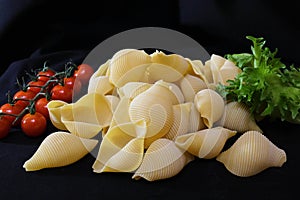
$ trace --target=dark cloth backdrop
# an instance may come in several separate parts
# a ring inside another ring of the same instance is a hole
[[[219,0],[188,0],[116,1],[112,0],[108,1],[24,0],[0,0],[0,102],[2,106],[7,100],[5,95],[9,89],[13,93],[18,90],[15,79],[25,76],[25,72],[41,67],[46,60],[49,66],[58,70],[63,69],[64,63],[71,59],[78,65],[91,50],[104,40],[117,33],[134,28],[151,26],[168,28],[177,30],[195,39],[211,54],[241,53],[250,51],[250,42],[245,39],[246,34],[265,38],[268,46],[272,49],[278,48],[278,54],[285,63],[300,66],[299,49],[299,41],[300,26],[298,18],[299,6],[295,1],[288,0],[284,1],[234,0],[225,1]],[[60,168],[42,170],[28,173],[22,167],[23,163],[33,154],[43,139],[56,129],[49,123],[47,133],[43,136],[35,139],[26,137],[18,128],[13,128],[8,137],[0,141],[0,199],[72,199],[96,199],[119,198],[150,199],[177,198],[220,199],[288,199],[298,195],[296,187],[299,179],[299,168],[300,160],[298,155],[300,143],[299,130],[300,126],[283,122],[266,120],[259,123],[268,138],[287,153],[287,162],[280,168],[270,168],[255,176],[246,178],[241,178],[233,175],[221,164],[213,160],[197,160],[190,163],[176,176],[168,179],[151,183],[144,180],[135,181],[131,179],[132,174],[124,173],[110,173],[96,174],[92,172],[93,156],[88,155],[72,165]]]

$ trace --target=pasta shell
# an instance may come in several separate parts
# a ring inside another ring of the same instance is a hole
[[[214,123],[221,119],[222,116],[224,111],[225,105],[225,103],[222,97],[215,91],[211,89],[203,89],[196,94],[194,100],[195,105],[200,114],[203,119],[204,124],[209,128],[213,128]]]
[[[93,169],[95,173],[108,172],[130,172],[136,170],[140,164],[142,160],[144,152],[144,137],[146,133],[146,128],[145,123],[142,121],[138,123],[129,123],[118,125],[114,127],[109,129],[105,136],[103,137],[96,160],[93,165]]]
[[[222,127],[216,127],[214,128],[201,130],[193,133],[189,133],[184,135],[178,136],[175,141],[175,144],[179,147],[200,158],[210,159],[215,157],[219,155],[224,146],[226,141],[237,133],[236,132]]]
[[[195,132],[199,130],[201,130],[205,128],[206,128],[206,124],[205,126],[203,119],[200,115],[200,114],[197,109],[194,103],[190,102],[189,101],[190,106],[190,110],[189,123],[188,131],[189,133],[191,132]]]
[[[149,181],[154,181],[169,178],[174,176],[178,174],[188,163],[194,159],[192,155],[177,147],[174,142],[165,138],[160,138],[152,143],[145,153],[143,160],[140,166],[132,177],[133,179],[138,180],[143,178]]]
[[[110,103],[105,96],[95,93],[89,93],[80,98],[77,102],[64,106],[61,111],[61,120],[67,128],[71,133],[81,137],[87,138],[91,138],[98,134],[103,128],[109,126],[112,118],[112,108]]]
[[[227,169],[232,173],[238,176],[247,177],[255,175],[270,167],[281,167],[287,160],[285,151],[279,148],[274,144],[266,137],[258,131],[247,131],[239,137],[233,145],[227,150],[219,154],[216,160],[224,164]]]
[[[141,82],[131,82],[127,83],[123,86],[119,88],[118,89],[118,93],[121,98],[124,97],[131,99],[131,100],[135,98],[135,97],[148,89],[152,86],[152,84]]]
[[[187,74],[180,82],[180,88],[183,94],[186,103],[187,102],[193,102],[196,93],[203,89],[206,89],[207,87],[206,83],[201,79],[199,77],[193,76],[189,74]]]
[[[68,103],[65,102],[60,100],[51,100],[47,105],[47,107],[49,112],[49,116],[50,120],[55,127],[61,130],[67,130],[67,128],[61,120],[61,114],[62,114],[61,110],[64,106],[68,104]]]
[[[114,87],[109,81],[109,77],[107,76],[99,76],[97,77],[92,78],[94,79],[90,79],[88,87],[88,93],[96,93],[104,95],[111,93],[111,92],[114,88]]]
[[[49,168],[60,167],[72,164],[79,160],[94,149],[99,141],[92,139],[85,139],[66,132],[58,131],[60,132],[55,132],[46,137],[42,142],[36,151],[31,158],[26,161],[23,166],[26,171],[35,171],[40,170],[45,168]]]
[[[170,92],[169,88],[164,85],[160,84],[154,84],[153,86],[144,92],[135,97],[131,102],[129,106],[129,116],[131,121],[134,122],[142,120],[146,121],[147,127],[147,132],[145,144],[146,147],[153,141],[165,135],[169,131],[171,127],[173,122],[172,107],[172,102],[170,96],[173,92]]]
[[[148,79],[150,83],[153,83],[159,80],[162,80],[168,82],[175,82],[180,79],[186,74],[189,67],[189,63],[181,56],[177,54],[173,54],[167,55],[160,51],[157,51],[152,54],[151,53],[152,63],[147,69],[147,73]]]
[[[263,132],[257,124],[248,107],[244,104],[240,102],[230,102],[225,105],[224,117],[223,115],[222,122],[223,126],[229,129],[234,130],[235,130],[242,133],[246,131],[253,130],[261,132]]]
[[[175,140],[176,137],[187,133],[189,129],[189,122],[191,107],[190,103],[187,103],[183,104],[178,104],[173,106],[173,124],[171,128],[167,134],[163,137],[171,140]]]
[[[114,54],[110,62],[109,71],[109,79],[112,84],[117,87],[120,87],[124,85],[129,82],[136,82],[141,80],[144,78],[146,69],[151,63],[151,57],[145,52],[141,50],[131,49],[123,49]]]

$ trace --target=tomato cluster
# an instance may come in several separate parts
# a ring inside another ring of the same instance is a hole
[[[0,107],[0,139],[5,138],[9,133],[11,127],[20,127],[24,134],[30,137],[37,137],[43,134],[47,127],[47,122],[49,119],[49,113],[46,105],[52,100],[61,100],[71,104],[73,95],[80,93],[83,86],[87,84],[91,76],[94,72],[94,69],[89,65],[84,63],[77,65],[72,62],[67,62],[65,65],[65,70],[61,72],[57,72],[45,65],[43,68],[35,72],[34,75],[30,75],[31,79],[28,83],[24,83],[24,78],[22,85],[18,82],[20,86],[20,90],[18,91],[12,96],[8,93],[8,102],[4,104]]]

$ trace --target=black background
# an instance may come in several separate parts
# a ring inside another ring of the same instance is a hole
[[[113,1],[86,1],[14,0],[0,0],[0,100],[1,105],[6,102],[5,93],[10,89],[12,93],[18,89],[15,83],[16,78],[23,76],[25,71],[34,68],[40,68],[47,59],[50,66],[56,69],[62,69],[64,63],[70,58],[79,64],[91,50],[104,40],[117,33],[134,28],[152,26],[168,28],[180,31],[196,40],[211,54],[241,53],[250,51],[250,42],[245,39],[246,34],[264,38],[268,41],[266,45],[272,49],[278,48],[278,55],[285,63],[300,66],[300,59],[298,54],[300,26],[298,18],[299,7],[295,1],[289,1],[231,0],[227,1],[217,0],[191,0]],[[165,180],[154,182],[148,182],[144,180],[135,181],[131,179],[132,174],[120,173],[108,173],[96,174],[92,172],[93,157],[89,155],[72,165],[60,168],[43,170],[29,173],[22,168],[23,163],[33,154],[44,137],[55,130],[49,123],[47,132],[42,138],[26,138],[18,128],[12,129],[8,137],[0,141],[0,199],[64,199],[68,198],[85,199],[100,199],[129,197],[147,199],[179,198],[220,199],[288,199],[297,195],[297,185],[299,178],[299,125],[290,124],[285,122],[264,120],[258,123],[264,131],[266,136],[275,144],[287,152],[287,162],[280,168],[270,168],[255,176],[246,178],[235,177],[220,163],[214,160],[197,160],[190,163],[176,176]]]

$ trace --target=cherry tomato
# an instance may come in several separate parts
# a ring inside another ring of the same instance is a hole
[[[40,90],[42,89],[41,87],[45,85],[45,82],[38,80],[36,81],[30,81],[28,84],[28,86],[27,90],[30,91],[34,92],[36,94],[42,91]]]
[[[18,115],[23,111],[24,107],[18,104],[14,104],[6,103],[7,104],[3,104],[0,108],[0,112],[10,114]],[[5,118],[6,118],[11,122],[9,123],[13,123],[16,118],[17,117],[6,115],[5,114]],[[16,126],[20,124],[20,120],[17,121],[17,122],[12,125],[15,126]]]
[[[77,94],[80,93],[82,86],[82,85],[81,81],[76,78],[75,76],[70,76],[72,77],[65,77],[64,80],[64,86],[69,87],[73,90],[73,94]]]
[[[76,77],[80,80],[82,84],[86,84],[88,83],[90,78],[94,72],[94,70],[90,65],[83,63],[79,65],[78,66],[76,71],[75,69],[74,76]]]
[[[38,80],[45,82],[47,82],[50,78],[50,77],[55,75],[55,72],[53,70],[49,69],[46,69],[48,70],[38,72],[37,77],[38,75]]]
[[[43,97],[39,99],[35,102],[35,108],[36,112],[38,112],[45,116],[46,119],[49,119],[49,112],[47,106],[47,105],[49,102],[49,100],[45,97]]]
[[[70,87],[66,86],[65,86],[58,84],[59,85],[55,85],[52,89],[50,95],[51,95],[51,99],[54,100],[61,100],[65,102],[70,103],[72,102],[72,89]]]
[[[16,104],[20,104],[19,105],[23,106],[23,108],[24,108],[29,105],[29,100],[33,99],[34,98],[36,94],[33,92],[29,90],[25,91],[21,90],[17,92],[16,92],[13,97],[14,100],[17,100]]]
[[[40,113],[38,112],[36,112],[32,114],[30,113],[25,114],[22,119],[21,124],[21,128],[22,130],[25,134],[26,135],[30,137],[36,137],[40,136],[46,131],[47,125],[47,121],[45,117]]]
[[[10,131],[11,125],[12,125],[10,121],[7,117],[8,116],[0,116],[0,139],[5,138],[9,133],[9,129]]]

